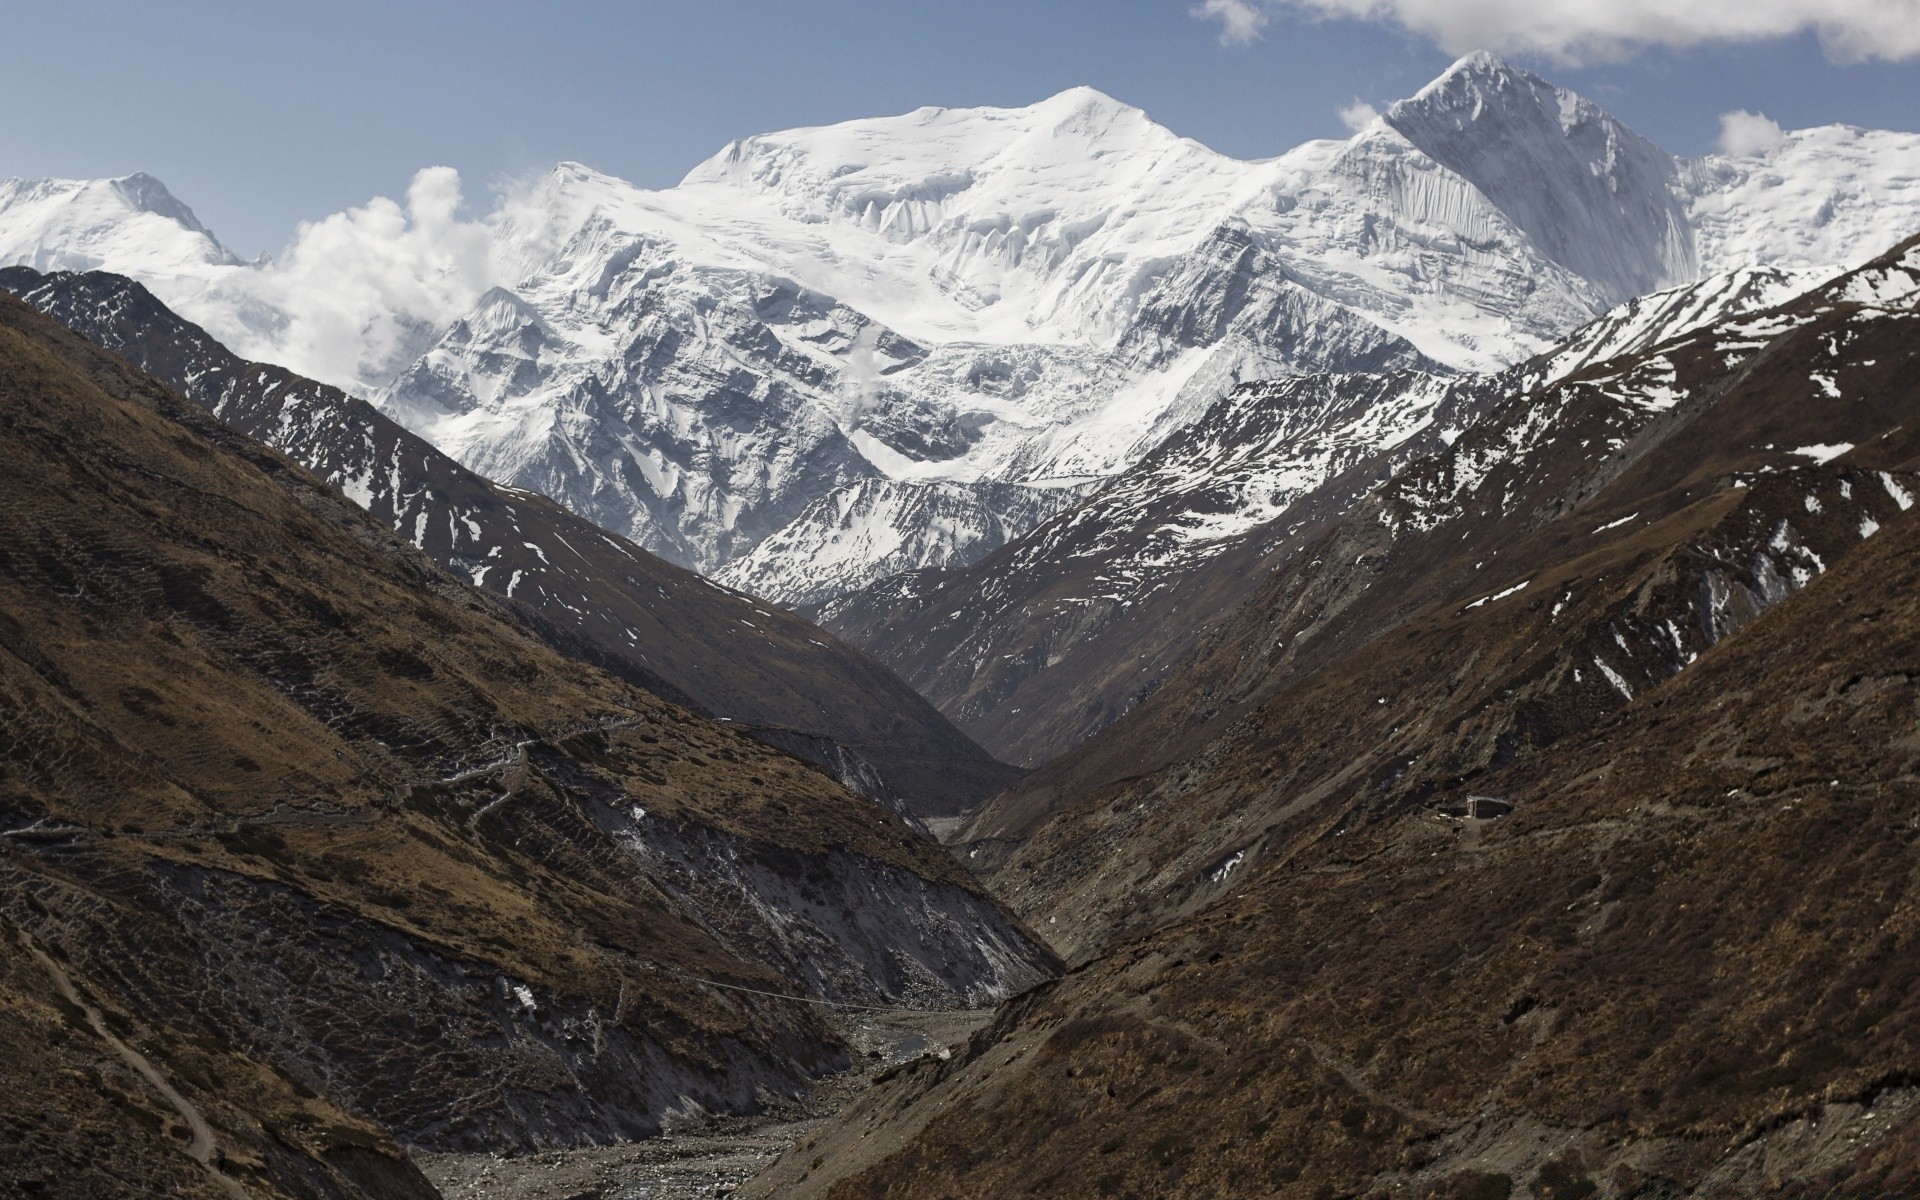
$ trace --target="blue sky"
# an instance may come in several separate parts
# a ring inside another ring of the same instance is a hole
[[[571,158],[647,185],[668,185],[733,136],[935,105],[1023,104],[1083,82],[1142,107],[1168,127],[1240,157],[1274,155],[1310,137],[1344,136],[1335,110],[1357,98],[1380,106],[1419,87],[1455,57],[1425,34],[1386,24],[1305,15],[1299,7],[1338,0],[1219,0],[1265,18],[1255,41],[1223,44],[1223,24],[1194,16],[1195,0],[1054,0],[879,3],[836,0],[650,0],[629,3],[343,2],[329,4],[0,0],[10,110],[0,128],[0,177],[158,175],[235,249],[249,255],[285,244],[297,223],[402,190],[416,168],[445,163],[463,172],[471,206],[486,207],[488,185]],[[1833,122],[1920,130],[1920,62],[1841,64],[1811,31],[1763,40],[1617,48],[1611,61],[1581,63],[1526,48],[1508,56],[1589,95],[1655,141],[1684,154],[1711,150],[1723,111],[1758,109],[1789,128]]]

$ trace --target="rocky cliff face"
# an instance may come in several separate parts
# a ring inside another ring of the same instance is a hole
[[[0,872],[7,969],[0,993],[25,1030],[59,1029],[46,1040],[8,1034],[9,1079],[73,1079],[11,1092],[0,1104],[7,1188],[52,1181],[71,1194],[100,1194],[124,1178],[187,1179],[189,1192],[306,1196],[426,1194],[393,1145],[522,1149],[651,1133],[674,1111],[742,1109],[844,1063],[844,1049],[806,1004],[717,986],[813,998],[990,1002],[1045,977],[1052,961],[948,859],[894,816],[796,760],[551,650],[506,607],[446,574],[312,475],[9,297],[0,301],[6,544],[0,551]],[[109,1109],[117,1126],[98,1155],[74,1156]]]

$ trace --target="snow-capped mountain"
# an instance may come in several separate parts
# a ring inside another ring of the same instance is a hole
[[[1511,70],[1490,54],[1471,54],[1414,96],[1390,106],[1383,122],[1437,164],[1469,183],[1524,233],[1536,252],[1585,281],[1606,306],[1694,277],[1699,267],[1682,192],[1677,185],[1682,164],[1586,99],[1525,72]]]
[[[144,173],[111,180],[0,180],[0,266],[25,266],[47,272],[104,270],[137,279],[175,311],[200,325],[233,352],[369,397],[414,361],[485,291],[495,276],[489,226],[456,218],[460,198],[457,173],[432,167],[415,176],[403,206],[385,198],[302,226],[279,256],[242,263],[161,182]]]
[[[377,205],[310,227],[283,263],[137,262],[95,223],[54,236],[32,206],[0,204],[0,257],[47,266],[50,245],[148,280],[164,298],[251,357],[294,364],[354,389],[476,471],[539,492],[669,557],[712,573],[767,548],[728,576],[781,598],[856,586],[905,565],[960,565],[1044,515],[1027,491],[1122,472],[1241,381],[1323,370],[1493,370],[1533,355],[1624,300],[1744,266],[1841,267],[1920,223],[1920,136],[1832,128],[1797,132],[1758,158],[1675,159],[1579,96],[1477,53],[1345,141],[1313,141],[1275,159],[1238,161],[1164,129],[1139,110],[1083,87],[1024,108],[937,109],[742,139],[660,192],[565,163],[479,223],[458,220],[445,177],[424,172],[406,211]],[[368,331],[369,349],[348,356],[292,279],[365,261],[371,287],[328,275],[322,289]],[[881,521],[964,521],[948,533],[916,525],[844,531],[830,582],[821,575],[822,514],[863,510]],[[398,226],[406,272],[366,253],[317,256],[308,243],[367,231]]]
[[[820,623],[885,660],[982,742],[1010,760],[1034,765],[1094,734],[1152,693],[1168,670],[1326,522],[1337,519],[1411,462],[1443,452],[1492,407],[1609,362],[1628,360],[1694,331],[1784,303],[1820,282],[1814,273],[1761,268],[1736,271],[1629,301],[1536,358],[1500,372],[1438,376],[1423,372],[1314,374],[1243,384],[1080,505],[965,569],[902,574],[832,599],[817,609]]]
[[[25,265],[41,271],[85,271],[113,264],[129,272],[172,278],[241,264],[159,180],[141,172],[120,179],[85,181],[53,180],[0,180],[0,212],[6,216],[0,227],[0,252],[10,265]]]

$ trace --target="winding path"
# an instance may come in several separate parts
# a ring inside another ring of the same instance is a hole
[[[187,1154],[204,1167],[223,1190],[235,1200],[253,1200],[241,1184],[224,1173],[216,1159],[218,1148],[212,1128],[197,1108],[174,1088],[148,1059],[111,1032],[98,1009],[85,1001],[62,967],[23,930],[19,934],[20,944],[41,964],[61,996],[81,1010],[93,1031],[154,1088],[181,1117],[190,1131],[191,1139],[186,1149]]]

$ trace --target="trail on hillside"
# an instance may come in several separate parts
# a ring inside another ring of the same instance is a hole
[[[147,1058],[111,1032],[98,1009],[85,1000],[62,967],[34,941],[25,930],[19,932],[19,943],[45,970],[60,995],[83,1013],[90,1027],[129,1066],[144,1078],[178,1114],[189,1129],[191,1136],[185,1152],[205,1168],[220,1187],[236,1200],[252,1200],[249,1192],[237,1181],[226,1175],[217,1162],[218,1147],[213,1130],[199,1110],[177,1090]]]

